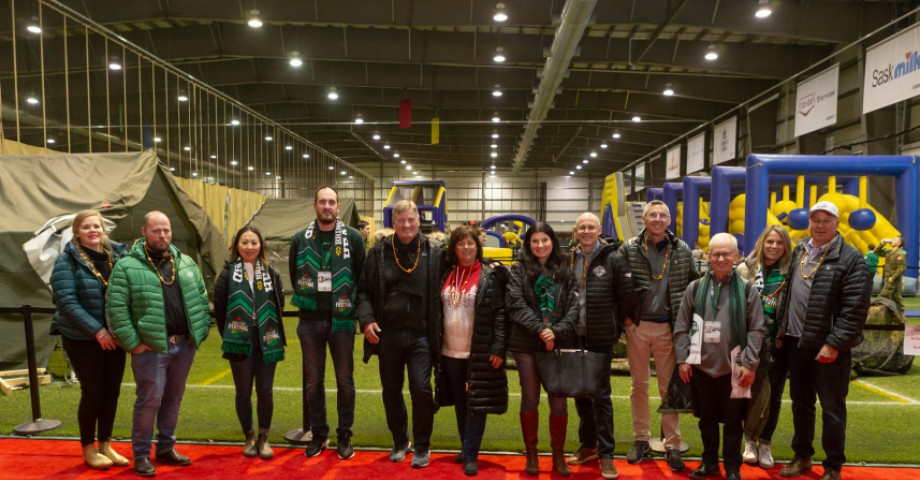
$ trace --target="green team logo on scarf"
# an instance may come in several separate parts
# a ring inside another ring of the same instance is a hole
[[[337,217],[335,227],[334,242],[331,248],[325,249],[317,239],[317,222],[311,222],[302,235],[296,235],[293,240],[296,253],[297,277],[297,287],[291,302],[294,306],[310,311],[318,311],[319,285],[331,283],[331,292],[322,293],[331,293],[332,327],[333,332],[355,331],[354,298],[356,294],[356,285],[352,272],[351,249],[349,244],[347,226]],[[325,275],[330,274],[331,278],[320,278],[321,272]]]
[[[274,288],[271,278],[261,261],[257,261],[254,267],[254,278],[251,286],[241,259],[230,264],[231,274],[228,284],[227,316],[234,319],[225,327],[222,339],[222,351],[249,356],[252,352],[254,340],[260,342],[264,363],[274,363],[284,359],[284,348],[279,334],[280,322],[279,310],[274,301]],[[254,332],[257,336],[257,340],[252,338]]]

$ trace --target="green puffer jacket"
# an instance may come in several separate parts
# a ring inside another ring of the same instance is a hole
[[[80,340],[95,340],[95,333],[105,326],[105,310],[103,284],[80,254],[73,242],[67,242],[63,251],[56,259],[50,280],[53,293],[53,300],[58,309],[52,320],[52,333],[57,332],[71,339]],[[116,263],[126,254],[126,245],[111,241],[112,260]]]
[[[129,254],[114,266],[106,294],[107,316],[109,328],[121,346],[129,352],[143,344],[160,353],[168,353],[168,342],[166,332],[164,299],[162,285],[153,267],[147,259],[144,250],[144,239],[140,239],[134,243]],[[176,275],[183,297],[191,336],[197,348],[209,334],[210,318],[207,292],[201,273],[191,257],[181,254],[172,244],[169,249],[174,257],[177,271]]]
[[[667,270],[668,280],[669,298],[671,309],[670,321],[672,325],[680,308],[683,295],[689,283],[701,277],[697,269],[690,249],[687,244],[671,232],[666,230],[665,234],[671,245],[671,253]],[[637,236],[622,245],[619,251],[627,260],[630,270],[637,298],[635,304],[638,309],[642,304],[641,297],[649,290],[652,274],[650,270],[648,258],[642,249],[648,234],[644,228]],[[634,312],[632,318],[635,323],[638,312]]]

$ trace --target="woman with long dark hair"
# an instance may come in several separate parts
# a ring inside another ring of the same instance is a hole
[[[62,334],[62,344],[80,381],[81,396],[78,408],[78,420],[84,461],[92,469],[106,469],[112,466],[129,466],[129,460],[111,449],[111,437],[126,360],[125,351],[120,348],[106,326],[105,313],[105,293],[113,266],[126,253],[125,245],[110,241],[106,234],[102,216],[97,210],[84,210],[76,214],[72,224],[73,241],[66,244],[62,253],[57,257],[50,281],[53,292],[53,300],[58,309],[52,323],[52,332]],[[95,444],[97,437],[99,442],[98,449]]]
[[[526,455],[525,471],[531,475],[538,475],[537,431],[539,423],[538,410],[540,383],[536,361],[536,352],[550,351],[558,347],[575,347],[574,325],[578,315],[577,288],[565,257],[561,251],[558,238],[551,226],[541,221],[525,233],[521,258],[511,269],[511,276],[506,297],[506,307],[512,327],[508,350],[512,352],[519,374],[521,393],[520,419]],[[567,397],[548,395],[550,408],[550,429],[553,466],[556,473],[565,477],[571,474],[563,456],[567,424]]]
[[[464,474],[471,476],[478,473],[477,459],[486,424],[486,414],[502,414],[508,410],[508,388],[504,365],[507,336],[507,326],[504,302],[507,273],[501,265],[492,266],[482,263],[482,248],[476,228],[462,224],[451,233],[446,254],[448,269],[442,280],[441,374],[437,378],[438,382],[436,391],[439,406],[454,404],[458,431],[463,445],[458,461],[463,463]]]
[[[281,314],[285,305],[280,273],[266,260],[263,236],[257,228],[246,225],[235,234],[230,260],[219,275],[214,288],[214,306],[216,323],[222,338],[223,357],[229,360],[236,391],[235,400],[236,412],[245,437],[243,456],[271,459],[275,455],[268,442],[273,410],[273,383],[277,362],[283,360],[286,341]],[[254,381],[257,394],[258,438],[253,429],[253,411],[251,398]]]

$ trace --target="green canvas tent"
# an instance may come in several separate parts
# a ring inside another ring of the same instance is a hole
[[[227,258],[222,236],[207,216],[203,208],[190,198],[177,184],[171,172],[159,162],[155,152],[149,150],[143,152],[12,156],[0,156],[0,245],[0,307],[17,307],[26,304],[38,307],[53,307],[49,288],[29,262],[23,247],[48,220],[89,208],[100,209],[105,217],[115,222],[116,226],[109,236],[115,240],[128,243],[139,237],[143,215],[152,210],[162,210],[171,220],[174,242],[180,250],[192,256],[200,266],[209,286]],[[0,320],[0,370],[22,368],[26,365],[23,322],[20,315],[1,315]],[[48,333],[51,315],[40,315],[35,318],[35,334],[38,364],[44,366],[55,343]]]

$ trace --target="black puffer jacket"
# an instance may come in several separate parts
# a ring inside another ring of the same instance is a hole
[[[508,383],[504,363],[497,369],[493,368],[490,361],[490,355],[495,355],[504,359],[507,345],[507,322],[504,297],[508,276],[505,266],[497,265],[491,267],[484,263],[480,274],[477,290],[473,333],[467,378],[467,406],[470,413],[485,413],[498,414],[505,413],[508,408]],[[462,399],[447,398],[442,378],[439,374],[436,389],[438,406],[453,405]],[[446,273],[440,284],[443,285],[447,275]],[[443,326],[443,310],[440,325]]]
[[[863,339],[863,328],[866,321],[871,295],[871,279],[862,256],[855,248],[846,243],[839,232],[823,263],[814,275],[799,347],[820,348],[826,343],[840,350],[849,350],[861,343]],[[805,252],[804,245],[799,245],[794,250],[790,270],[787,276],[787,288],[790,293],[796,287],[796,282],[802,282],[800,262]],[[781,304],[777,318],[781,319],[777,337],[782,338],[785,334],[789,319],[788,300]],[[802,243],[811,240],[807,237]]]
[[[602,244],[599,251],[591,258],[591,262],[585,273],[585,305],[586,311],[585,342],[587,348],[608,348],[618,341],[622,331],[626,315],[630,315],[635,306],[636,297],[633,284],[629,277],[629,268],[624,257],[617,252],[613,245]],[[580,284],[582,272],[572,272],[576,279],[576,283]],[[570,253],[570,257],[576,254],[574,248]]]
[[[533,289],[533,281],[527,280],[524,266],[519,262],[511,266],[511,275],[506,294],[506,307],[509,320],[512,325],[508,351],[529,352],[545,351],[545,345],[539,337],[539,332],[546,328],[541,319],[539,304]],[[555,348],[574,348],[576,344],[574,325],[578,317],[577,285],[573,277],[567,284],[555,283],[555,301],[556,323],[550,327],[556,336]]]
[[[665,233],[671,243],[671,251],[667,270],[670,307],[670,320],[672,325],[679,309],[684,291],[691,281],[701,278],[690,250],[686,243],[666,229]],[[648,234],[647,229],[643,229],[637,236],[622,245],[619,253],[626,258],[631,273],[636,295],[635,307],[630,317],[635,323],[640,318],[635,310],[642,304],[641,298],[649,289],[651,278],[650,264],[644,250],[645,241]]]

